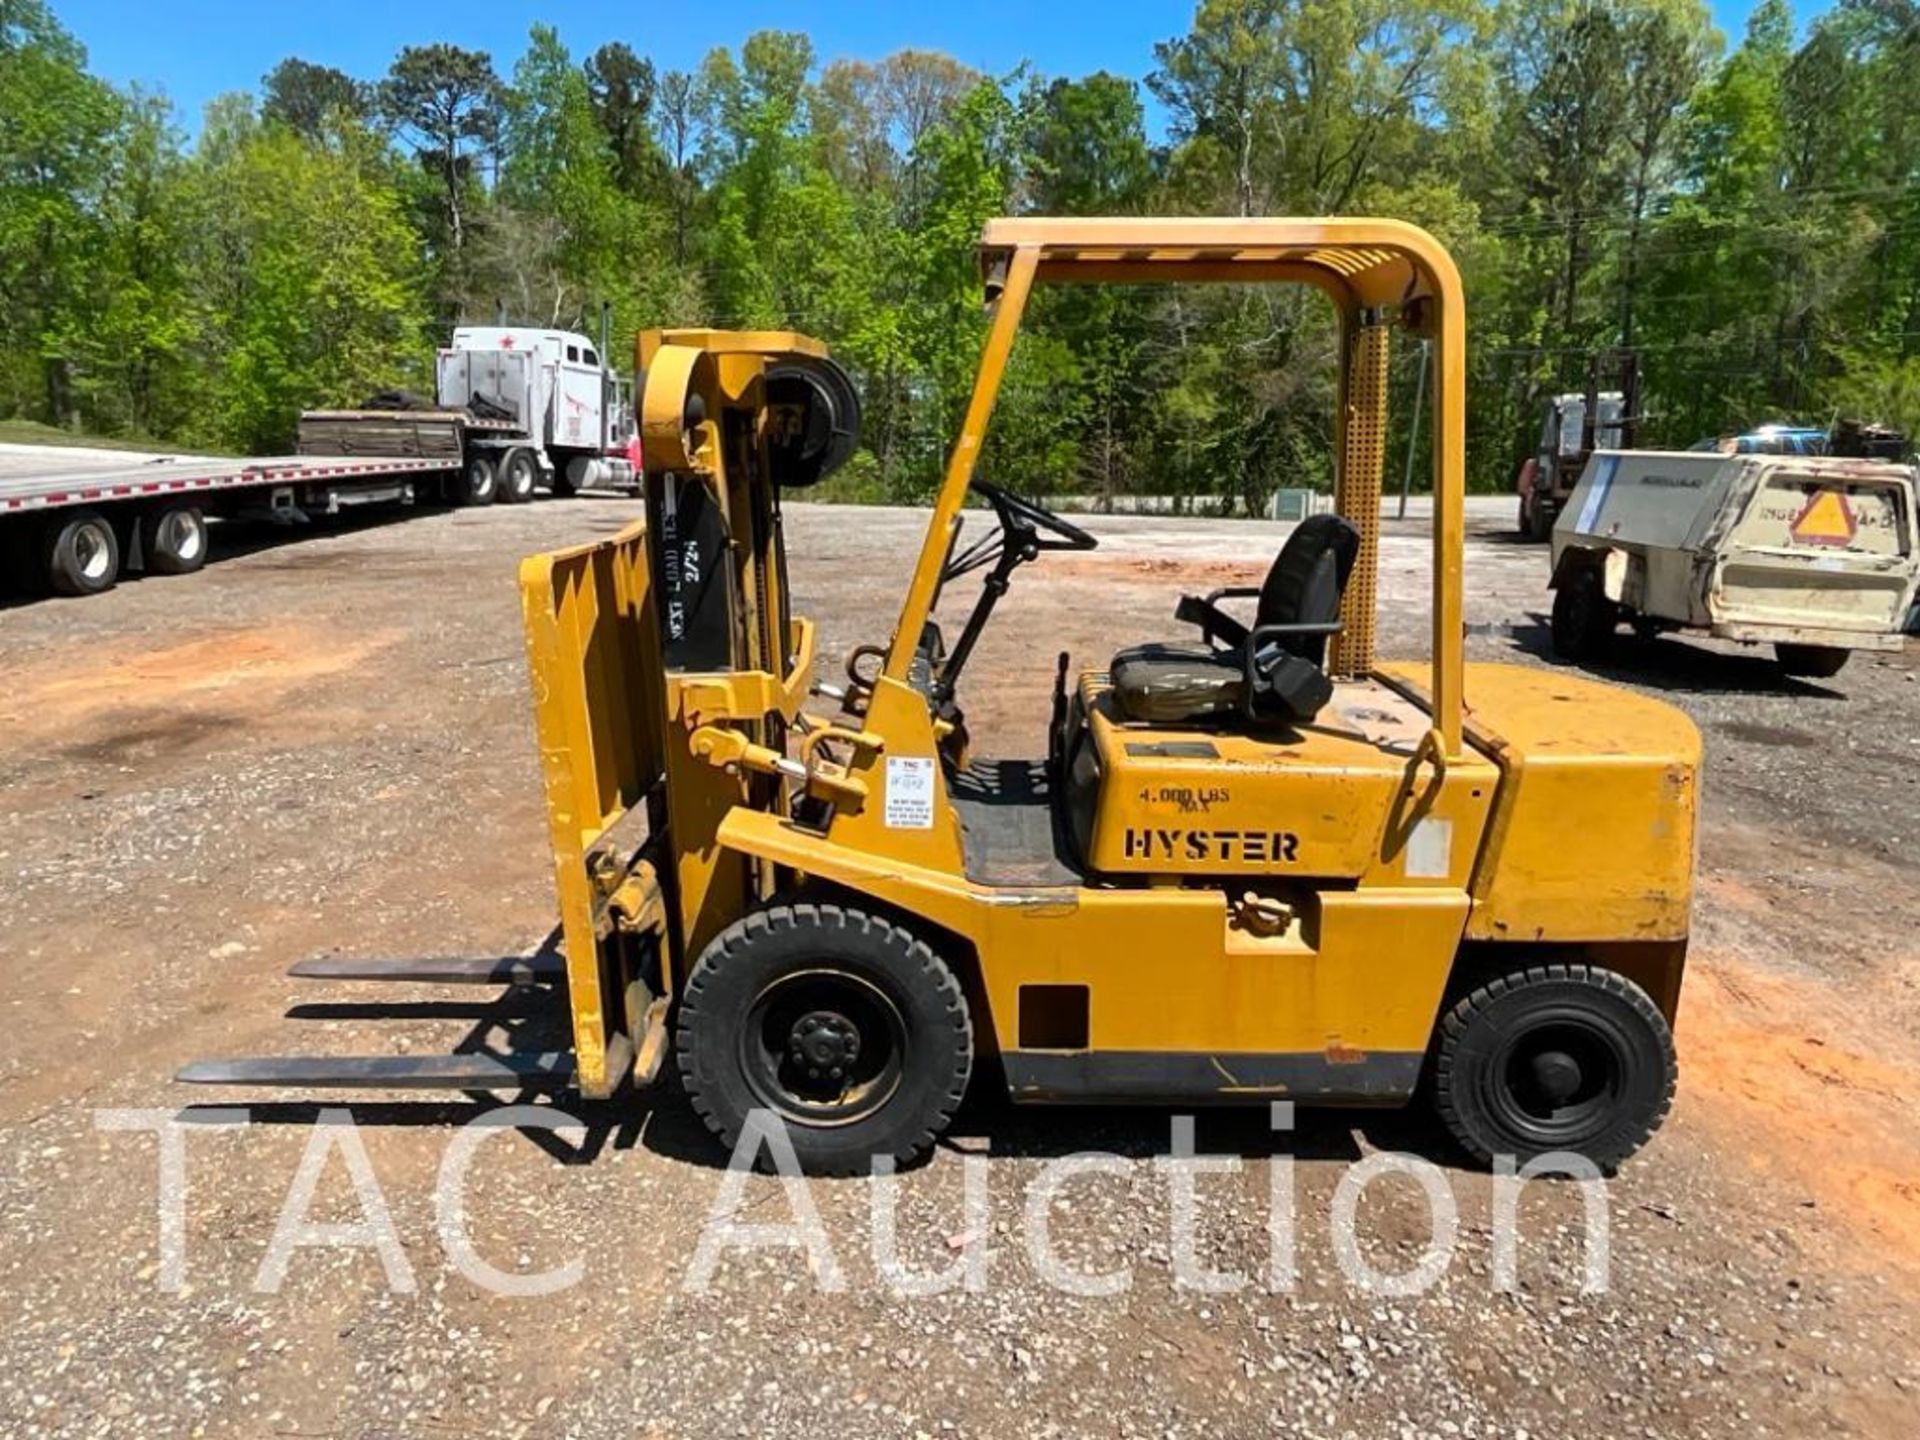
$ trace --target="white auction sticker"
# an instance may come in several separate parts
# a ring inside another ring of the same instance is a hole
[[[1410,879],[1446,879],[1451,873],[1452,820],[1428,817],[1416,823],[1407,842],[1404,863],[1404,875]]]
[[[932,829],[935,763],[931,758],[888,757],[886,764],[884,823],[889,828]]]

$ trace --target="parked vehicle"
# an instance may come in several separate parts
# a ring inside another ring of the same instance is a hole
[[[1645,451],[1594,455],[1554,530],[1552,639],[1557,654],[1580,661],[1604,654],[1623,619],[1645,637],[1673,629],[1774,647],[1780,664],[1789,674],[1826,677],[1838,673],[1854,650],[1898,650],[1920,576],[1915,473],[1910,465],[1862,458]]]
[[[1593,359],[1586,390],[1556,395],[1548,401],[1535,453],[1524,460],[1516,476],[1519,533],[1529,540],[1545,542],[1590,456],[1598,449],[1632,449],[1636,445],[1639,420],[1639,374],[1637,356],[1633,351],[1610,351]],[[1603,388],[1603,375],[1614,378],[1618,388]]]
[[[302,454],[439,458],[460,474],[448,498],[463,504],[527,501],[542,487],[567,496],[582,488],[635,485],[638,467],[630,388],[607,364],[591,342],[577,333],[528,327],[461,326],[436,358],[436,396],[430,401],[395,391],[363,409],[309,411],[299,419],[299,448]]]
[[[354,458],[303,456],[256,459],[186,456],[149,456],[31,446],[0,447],[0,588],[78,596],[108,591],[127,572],[180,575],[199,570],[208,555],[208,517],[253,514],[296,521],[375,503],[405,503],[452,488],[460,479],[459,462],[429,457]]]
[[[26,446],[0,448],[0,587],[75,596],[105,592],[127,573],[185,574],[200,568],[208,555],[208,517],[260,514],[296,522],[368,504],[432,502],[472,505],[529,500],[543,486],[562,496],[591,486],[637,488],[640,462],[629,384],[604,362],[600,350],[579,334],[533,328],[461,327],[437,357],[435,398],[388,392],[362,409],[306,411],[298,423],[298,455],[264,458],[153,456]]]
[[[1744,433],[1705,437],[1689,447],[1689,451],[1725,454],[1822,455],[1829,453],[1829,435],[1824,429],[1784,424],[1764,424]]]

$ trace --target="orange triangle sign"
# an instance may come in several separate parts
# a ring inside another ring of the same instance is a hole
[[[1843,491],[1823,488],[1816,492],[1790,526],[1791,537],[1796,543],[1845,547],[1851,544],[1857,532],[1857,521]]]

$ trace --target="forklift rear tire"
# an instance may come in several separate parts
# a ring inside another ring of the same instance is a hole
[[[821,1175],[867,1174],[876,1155],[904,1164],[924,1155],[945,1128],[965,1093],[973,1059],[972,1027],[965,993],[951,970],[925,943],[885,920],[837,904],[782,905],[746,916],[716,937],[692,970],[680,1002],[675,1039],[679,1072],[695,1111],[732,1151],[754,1111],[770,1111],[782,1121],[804,1173]],[[763,1145],[754,1159],[765,1170],[773,1157]]]
[[[1848,662],[1851,652],[1843,648],[1785,643],[1775,644],[1776,659],[1781,670],[1789,676],[1812,678],[1830,678],[1838,674]]]
[[[1522,1162],[1556,1150],[1582,1155],[1607,1175],[1651,1138],[1670,1108],[1678,1072],[1669,1022],[1642,988],[1618,973],[1585,965],[1553,964],[1519,970],[1485,983],[1461,999],[1442,1020],[1432,1082],[1435,1107],[1453,1136],[1482,1165],[1503,1154]]]
[[[163,575],[183,575],[198,571],[204,564],[208,549],[208,533],[204,515],[197,506],[179,505],[148,513],[140,519],[141,552],[147,572]]]
[[[121,547],[113,524],[96,510],[79,510],[48,523],[43,544],[44,574],[53,593],[66,596],[92,596],[112,588],[119,578]]]
[[[1551,539],[1555,516],[1533,496],[1523,505],[1524,521],[1523,528],[1528,541],[1542,543]]]
[[[522,446],[509,451],[501,465],[499,477],[499,498],[506,503],[523,503],[533,499],[540,476],[540,467],[534,451]]]
[[[1583,661],[1603,658],[1611,646],[1619,618],[1619,605],[1605,595],[1599,570],[1590,566],[1582,566],[1566,576],[1556,591],[1551,616],[1551,638],[1555,655],[1568,660]]]

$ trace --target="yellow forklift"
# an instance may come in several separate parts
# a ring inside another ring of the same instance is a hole
[[[845,687],[816,683],[816,627],[791,608],[780,499],[829,473],[857,443],[858,399],[821,344],[793,333],[669,331],[639,337],[647,520],[613,539],[527,560],[521,579],[565,960],[307,963],[296,974],[555,985],[567,996],[571,1052],[204,1062],[182,1079],[232,1085],[573,1089],[596,1099],[657,1080],[671,1055],[691,1105],[729,1145],[756,1109],[780,1116],[806,1169],[841,1174],[924,1153],[978,1077],[1023,1102],[1402,1104],[1422,1093],[1477,1160],[1569,1150],[1611,1168],[1648,1139],[1669,1108],[1676,1075],[1672,1036],[1688,934],[1700,739],[1675,708],[1553,669],[1464,663],[1462,603],[1465,310],[1457,271],[1443,247],[1416,226],[1373,219],[1013,219],[989,222],[979,252],[992,317],[978,378],[891,635],[848,656]],[[1097,543],[1075,524],[975,473],[1004,368],[1036,284],[1310,284],[1340,317],[1336,511],[1297,526],[1259,587],[1170,599],[1167,641],[1058,665],[1047,755],[990,760],[970,754],[962,705],[967,658],[1019,567]],[[1395,332],[1431,342],[1434,391],[1431,658],[1384,663],[1375,656],[1376,580],[1389,347]],[[950,643],[934,616],[943,588],[984,570],[977,600]],[[985,500],[991,531],[961,544],[968,493]]]

